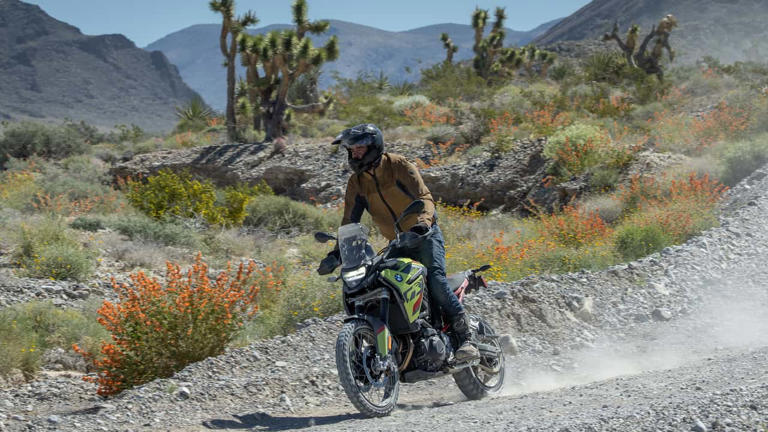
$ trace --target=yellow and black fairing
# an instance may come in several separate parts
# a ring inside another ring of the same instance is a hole
[[[420,330],[420,326],[416,322],[426,309],[426,268],[418,262],[407,258],[394,258],[386,261],[382,266],[377,283],[378,287],[366,293],[345,298],[345,305],[349,316],[347,320],[358,318],[366,320],[372,327],[376,336],[378,354],[383,357],[387,356],[392,350],[392,333],[397,334],[413,333]]]

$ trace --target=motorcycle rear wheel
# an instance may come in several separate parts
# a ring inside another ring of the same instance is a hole
[[[365,417],[380,417],[389,415],[395,408],[399,394],[399,377],[396,369],[375,374],[371,368],[376,356],[376,338],[373,330],[368,322],[364,320],[356,319],[345,323],[337,338],[336,347],[336,363],[340,381],[350,401]]]
[[[475,315],[468,316],[471,329],[477,341],[498,347],[498,353],[494,356],[481,354],[481,360],[479,365],[465,368],[453,375],[454,380],[463,394],[470,400],[479,400],[499,391],[503,387],[505,369],[504,360],[504,352],[497,338],[489,337],[495,335],[493,328],[485,320]]]

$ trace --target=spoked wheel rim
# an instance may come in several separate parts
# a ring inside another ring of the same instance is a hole
[[[477,338],[481,343],[493,346],[498,350],[498,354],[485,354],[481,353],[481,358],[479,364],[470,368],[478,384],[485,390],[489,392],[493,392],[497,390],[502,386],[504,377],[504,357],[502,348],[497,337],[490,337],[494,335],[493,331],[488,325],[481,321],[472,326],[477,330]]]
[[[391,404],[392,400],[396,395],[394,389],[398,382],[396,374],[390,371],[376,373],[373,369],[373,365],[376,359],[376,341],[372,329],[363,326],[355,328],[347,354],[349,361],[350,371],[360,395],[371,405],[380,408],[384,408]]]

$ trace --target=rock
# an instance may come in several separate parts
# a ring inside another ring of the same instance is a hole
[[[694,426],[690,429],[694,432],[707,432],[707,428],[698,418],[694,418]]]
[[[279,396],[279,399],[280,403],[286,407],[289,411],[293,412],[294,410],[290,399],[287,394],[283,393]]]
[[[58,424],[61,422],[61,418],[57,415],[52,415],[47,418],[47,421],[52,424]]]
[[[656,321],[670,321],[673,315],[669,310],[662,308],[657,308],[652,311],[651,317]]]
[[[502,290],[498,290],[500,291],[496,291],[493,296],[495,299],[499,299],[499,300],[504,298],[507,296],[507,292]]]
[[[11,419],[17,421],[25,421],[25,419],[22,415],[16,414],[15,414],[11,416]]]
[[[275,366],[280,367],[286,367],[290,364],[288,362],[282,361],[276,361],[275,364]]]
[[[506,354],[515,355],[519,354],[519,348],[517,343],[515,339],[509,334],[503,334],[499,336],[499,343]]]
[[[191,394],[190,389],[187,387],[180,387],[176,393],[178,398],[184,400],[189,399]]]

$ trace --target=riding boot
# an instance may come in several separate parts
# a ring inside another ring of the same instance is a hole
[[[472,335],[469,324],[468,319],[464,313],[461,313],[453,318],[451,324],[454,334],[458,340],[459,346],[455,353],[456,361],[461,362],[471,361],[480,357],[479,351],[476,346],[472,343]]]

